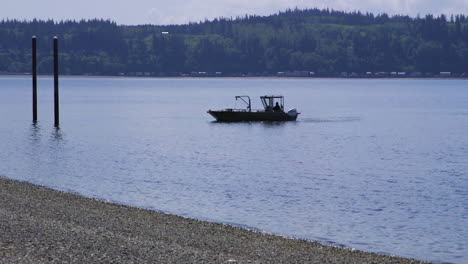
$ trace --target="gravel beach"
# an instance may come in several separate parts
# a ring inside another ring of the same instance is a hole
[[[143,209],[100,201],[23,182],[0,178],[0,263],[85,263],[106,262],[129,263],[314,263],[424,263],[420,261],[326,246],[313,242],[254,232],[241,228],[215,223],[195,220]]]

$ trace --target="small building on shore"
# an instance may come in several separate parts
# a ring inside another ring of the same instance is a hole
[[[419,78],[423,76],[421,72],[413,72],[409,74],[410,77],[415,78]]]
[[[451,77],[451,72],[440,72],[439,76],[443,78],[447,78]]]

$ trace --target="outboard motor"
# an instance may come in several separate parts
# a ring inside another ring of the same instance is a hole
[[[298,113],[296,109],[297,108],[294,108],[290,110],[286,113],[290,116],[293,117],[294,117],[298,115]]]

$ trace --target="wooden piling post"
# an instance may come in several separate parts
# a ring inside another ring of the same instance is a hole
[[[32,97],[33,117],[33,123],[37,122],[37,54],[36,50],[37,50],[36,40],[37,40],[36,36],[32,36],[32,91],[33,99]]]
[[[58,38],[56,35],[53,40],[53,44],[54,68],[54,123],[55,127],[59,127],[59,81],[58,70],[59,72],[58,65]]]

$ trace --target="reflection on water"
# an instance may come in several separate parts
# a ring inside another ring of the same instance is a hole
[[[51,139],[56,142],[64,141],[63,140],[64,138],[62,130],[61,131],[60,127],[54,127],[51,134]]]
[[[226,122],[210,121],[210,124],[216,125],[233,126],[254,126],[273,127],[279,127],[287,125],[293,125],[297,122],[295,121],[289,121],[285,122],[277,121],[256,121],[248,122],[250,121],[238,122]]]
[[[31,141],[36,142],[40,141],[41,133],[41,129],[39,123],[37,121],[33,121],[31,125],[30,133],[30,137]]]

